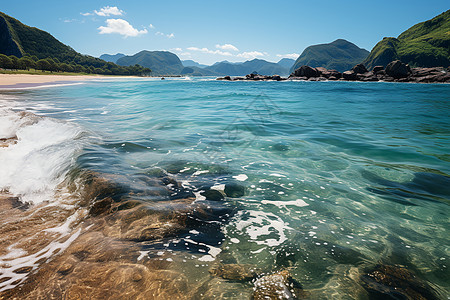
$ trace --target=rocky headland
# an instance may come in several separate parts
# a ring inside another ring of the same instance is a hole
[[[450,83],[450,68],[438,67],[423,68],[421,67],[413,68],[399,60],[395,60],[388,64],[385,69],[383,66],[376,66],[370,71],[362,64],[357,64],[350,70],[341,73],[336,70],[330,70],[320,67],[315,68],[305,65],[298,68],[287,78],[282,77],[278,75],[269,76],[252,73],[243,77],[232,77],[228,76],[217,78],[217,80],[234,81],[244,80],[251,81],[265,81],[269,80],[276,81],[294,80],[313,81],[349,81],[372,82],[380,81],[387,82],[402,82],[425,83]]]

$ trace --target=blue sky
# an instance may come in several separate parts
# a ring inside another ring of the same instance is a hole
[[[64,43],[84,54],[98,56],[104,53],[113,54],[120,52],[129,55],[145,50],[166,50],[174,52],[182,59],[192,59],[204,64],[211,64],[217,61],[243,61],[255,58],[277,61],[284,57],[294,58],[310,45],[331,42],[339,38],[346,39],[370,51],[375,44],[385,36],[396,36],[416,23],[430,19],[450,8],[448,0],[407,1],[401,0],[364,1],[360,0],[284,1],[255,1],[251,0],[241,1],[228,0],[224,1],[164,1],[142,0],[114,1],[84,0],[71,1],[53,0],[25,0],[21,1],[4,1],[0,6],[0,10],[28,25],[47,31]]]

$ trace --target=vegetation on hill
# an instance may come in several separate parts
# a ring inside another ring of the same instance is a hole
[[[307,47],[295,62],[290,71],[292,72],[303,65],[307,65],[313,67],[323,67],[327,69],[334,69],[341,72],[351,69],[355,65],[361,62],[369,55],[369,51],[358,47],[354,44],[343,39],[339,39],[331,43],[315,45]]]
[[[66,72],[91,73],[109,75],[142,75],[150,73],[150,69],[135,65],[128,67],[119,66],[113,63],[87,55],[83,55],[77,52],[70,47],[60,42],[50,34],[39,29],[25,25],[19,21],[1,12],[0,13],[0,68],[11,69],[20,69],[24,70],[30,68],[53,72],[58,72],[62,71]]]
[[[401,34],[396,38],[391,37],[385,38],[375,46],[363,64],[370,69],[377,65],[386,66],[390,61],[399,60],[413,67],[448,67],[450,64],[450,10],[449,10],[432,19],[415,25],[410,28]]]
[[[170,52],[166,51],[150,51],[144,50],[132,56],[125,56],[117,60],[117,64],[123,66],[129,66],[138,64],[145,67],[152,69],[152,75],[179,75],[184,67],[181,61],[178,56]]]

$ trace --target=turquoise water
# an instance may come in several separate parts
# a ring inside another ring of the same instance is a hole
[[[26,110],[82,128],[83,142],[78,150],[70,154],[74,161],[70,168],[79,167],[104,173],[121,175],[124,183],[134,190],[152,190],[145,178],[162,171],[170,174],[188,190],[196,192],[199,200],[204,199],[197,192],[205,187],[221,190],[224,184],[234,185],[238,193],[222,200],[230,211],[229,218],[220,222],[220,234],[198,228],[185,235],[157,247],[175,250],[174,260],[180,263],[190,257],[185,270],[200,278],[206,276],[209,265],[221,260],[255,265],[266,270],[289,267],[293,276],[306,289],[329,295],[335,293],[351,295],[357,287],[357,280],[351,280],[354,272],[375,263],[398,264],[406,266],[432,285],[445,298],[450,295],[448,263],[449,258],[450,150],[450,86],[391,83],[319,82],[219,82],[214,80],[156,79],[122,80],[117,79],[69,86],[2,92],[1,106],[17,111]],[[138,199],[151,203],[168,197],[143,192]],[[244,285],[233,286],[229,289],[246,289]],[[179,238],[186,240],[185,246],[179,246]]]

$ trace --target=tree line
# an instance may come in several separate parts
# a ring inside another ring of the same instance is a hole
[[[0,68],[14,70],[28,70],[32,69],[51,72],[67,72],[82,73],[106,75],[132,75],[143,76],[151,74],[151,70],[136,64],[132,66],[120,66],[111,62],[107,62],[97,58],[77,54],[72,56],[66,56],[64,61],[61,61],[57,58],[47,57],[49,58],[40,59],[36,56],[26,54],[19,58],[13,55],[7,56],[3,54],[0,54]]]

